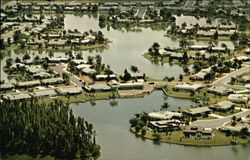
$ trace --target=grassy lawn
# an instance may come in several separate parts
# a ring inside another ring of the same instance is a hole
[[[84,101],[99,100],[104,99],[108,99],[114,94],[111,92],[96,92],[92,94],[90,93],[83,93],[79,95],[69,96],[59,96],[55,98],[57,98],[62,101],[72,103]],[[53,98],[49,97],[47,97],[40,100],[43,102],[48,102],[46,103],[53,101]],[[115,92],[115,96],[118,97],[119,97],[117,92],[116,94]]]
[[[230,111],[226,112],[221,112],[215,111],[214,113],[218,115],[224,116],[228,116],[241,112],[240,110],[236,109],[235,108],[233,112]]]
[[[177,131],[166,133],[160,133],[160,142],[172,143],[177,144],[189,145],[206,146],[225,145],[231,145],[232,136],[225,136],[225,133],[221,132],[217,130],[212,130],[214,131],[214,135],[213,139],[201,139],[199,140],[187,138],[183,138],[183,132],[181,131]],[[144,137],[145,138],[153,140],[155,137],[153,136],[153,132],[149,131],[147,131]],[[249,143],[250,139],[250,137],[243,139],[239,137],[237,139],[238,143]],[[131,128],[131,131],[135,133],[135,128]],[[140,131],[137,135],[141,135]]]
[[[209,117],[205,117],[199,116],[201,117],[196,117],[198,121],[199,120],[208,120],[217,119],[215,117],[207,116]]]
[[[193,99],[197,98],[199,99],[203,99],[205,98],[207,102],[206,106],[207,104],[208,106],[214,104],[218,102],[227,100],[227,96],[219,96],[208,93],[207,92],[207,88],[200,89],[199,91],[195,92],[196,93],[192,96],[190,92],[177,92],[173,90],[174,86],[175,85],[168,85],[166,86],[168,87],[164,88],[168,95],[174,97],[185,98],[189,98]]]

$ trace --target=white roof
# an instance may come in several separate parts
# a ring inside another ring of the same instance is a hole
[[[169,111],[161,111],[159,112],[152,112],[147,115],[150,117],[156,119],[162,119],[163,120],[168,119],[172,119],[173,116],[180,117],[182,116],[182,113],[173,112]]]

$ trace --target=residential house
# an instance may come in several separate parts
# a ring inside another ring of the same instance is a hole
[[[52,75],[46,72],[39,72],[35,74],[34,73],[33,77],[39,79],[43,79],[48,78],[52,77],[50,76]]]
[[[73,86],[62,86],[64,87],[60,87],[56,88],[56,92],[57,92],[61,95],[74,95],[81,94],[83,90],[82,89],[81,87]]]
[[[234,93],[235,92],[231,89],[227,89],[226,87],[222,86],[213,86],[207,89],[208,93],[212,93],[212,94],[224,96],[227,95]]]
[[[250,97],[246,96],[247,95],[237,94],[231,94],[228,96],[228,100],[232,102],[239,103],[247,103],[250,98]]]
[[[213,111],[207,107],[198,107],[196,108],[192,108],[184,110],[183,113],[187,114],[188,115],[193,117],[202,116],[208,114],[209,114]]]
[[[48,43],[49,46],[65,46],[67,41],[68,40],[60,40],[62,39],[55,41],[57,40],[50,40]]]
[[[121,90],[126,90],[139,89],[143,89],[144,88],[144,84],[139,82],[135,82],[133,83],[130,82],[126,83],[120,83],[118,89]]]
[[[183,115],[182,113],[175,112],[163,110],[163,111],[156,112],[152,112],[148,114],[149,119],[154,121],[161,120],[177,119],[181,119]]]
[[[183,136],[184,138],[199,139],[212,139],[214,136],[214,134],[211,128],[196,127],[194,126],[187,126],[185,130],[183,132]]]
[[[68,61],[68,57],[47,57],[49,62],[52,63],[66,62]]]
[[[106,84],[92,84],[94,85],[85,86],[85,89],[90,92],[92,91],[96,92],[100,92],[111,91],[111,87]]]
[[[211,50],[213,52],[225,52],[226,50],[226,48],[222,47],[212,47]]]
[[[175,131],[180,130],[180,127],[182,124],[180,120],[164,120],[160,121],[151,121],[148,123],[148,127],[154,130],[156,129],[159,133],[160,132]]]
[[[90,76],[95,76],[97,74],[96,70],[89,68],[83,68],[82,71],[83,74]]]
[[[27,72],[32,73],[30,74],[35,74],[40,72],[44,72],[45,71],[42,67],[41,65],[33,65],[31,66],[25,66]]]
[[[216,104],[209,106],[209,108],[213,110],[222,112],[226,112],[230,110],[234,107],[234,104],[230,101],[221,101],[223,102],[219,102]]]
[[[4,100],[14,101],[15,100],[20,100],[29,99],[32,97],[27,93],[21,92],[18,92],[14,93],[4,94],[3,97]]]
[[[243,76],[240,80],[241,83],[250,83],[250,74],[248,75]]]
[[[37,90],[30,93],[31,96],[34,97],[40,97],[38,98],[45,97],[53,97],[57,95],[57,94],[54,89],[44,89],[40,90]]]
[[[199,90],[204,87],[202,86],[204,85],[198,84],[194,84],[182,83],[184,84],[179,84],[174,87],[174,90],[177,91],[183,91],[190,92]]]
[[[192,50],[207,50],[209,46],[205,45],[193,45],[189,47],[191,51]]]
[[[27,81],[21,82],[17,82],[16,85],[18,88],[28,88],[37,86],[41,85],[41,82],[38,80],[34,80],[32,81]]]
[[[212,70],[210,66],[209,68],[203,69],[197,73],[191,76],[190,79],[195,80],[205,80],[207,74],[211,73]]]
[[[87,61],[82,59],[74,59],[70,61],[77,65],[83,64],[87,64]]]
[[[0,91],[2,91],[14,89],[14,85],[10,83],[6,83],[2,84],[0,82]]]
[[[64,83],[64,81],[62,77],[56,77],[58,78],[53,78],[45,79],[41,80],[42,85],[52,85],[57,84]]]
[[[95,75],[95,80],[98,81],[102,81],[111,80],[115,80],[116,79],[116,75],[114,74],[110,74],[112,75]]]

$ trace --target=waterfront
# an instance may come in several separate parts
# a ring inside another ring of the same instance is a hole
[[[77,104],[71,104],[73,111],[76,116],[84,116],[89,122],[93,123],[97,132],[97,143],[101,145],[101,150],[102,154],[100,159],[134,159],[175,160],[190,160],[188,159],[199,160],[201,159],[206,160],[247,160],[250,156],[249,150],[250,144],[230,146],[208,147],[201,147],[187,146],[163,143],[157,145],[151,140],[144,140],[141,138],[136,136],[129,131],[129,119],[132,118],[135,113],[140,113],[143,111],[150,112],[154,110],[159,110],[164,101],[164,97],[163,93],[159,91],[156,91],[149,95],[143,98],[129,99],[118,99],[118,106],[112,107],[109,100],[96,101],[96,105],[92,106],[89,102]],[[187,107],[191,105],[192,101],[185,99],[177,99],[169,97],[166,101],[170,104],[169,110],[174,110],[180,107]]]

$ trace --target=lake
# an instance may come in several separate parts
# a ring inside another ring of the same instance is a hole
[[[97,143],[101,145],[101,150],[102,154],[100,159],[109,160],[126,160],[130,159],[157,160],[219,160],[248,160],[250,156],[249,150],[250,144],[230,146],[210,147],[201,147],[187,146],[164,143],[158,145],[154,144],[152,140],[144,140],[141,138],[136,136],[129,131],[129,119],[133,117],[135,113],[159,111],[160,107],[165,101],[169,103],[170,107],[169,110],[179,109],[177,107],[188,107],[194,103],[190,100],[186,99],[180,99],[168,97],[168,98],[160,91],[156,91],[149,95],[145,96],[144,98],[126,99],[118,99],[118,106],[112,107],[110,104],[110,100],[104,100],[96,101],[96,105],[92,106],[89,102],[77,104],[71,104],[71,107],[75,116],[83,116],[88,121],[94,124],[94,126],[97,132]]]

